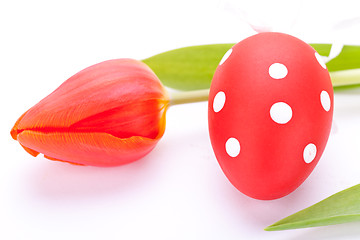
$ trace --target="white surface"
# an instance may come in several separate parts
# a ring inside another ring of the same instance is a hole
[[[285,65],[280,63],[273,63],[269,68],[269,74],[272,78],[277,79],[283,79],[288,73],[288,71]]]
[[[90,65],[107,59],[127,57],[141,59],[170,49],[197,44],[236,42],[253,33],[235,7],[229,10],[232,1],[189,0],[179,1],[54,1],[7,1],[1,4],[0,13],[1,35],[0,42],[1,116],[0,133],[2,157],[0,171],[0,239],[219,239],[360,239],[360,223],[353,223],[326,227],[278,232],[264,232],[263,228],[286,216],[317,202],[330,195],[347,187],[360,183],[360,89],[338,91],[335,95],[334,126],[326,149],[319,164],[309,178],[293,193],[279,200],[269,201],[254,200],[241,194],[228,182],[217,163],[211,148],[207,127],[207,103],[198,103],[172,107],[168,112],[166,133],[154,151],[143,159],[128,165],[112,168],[81,167],[47,160],[42,157],[34,158],[27,154],[9,135],[10,129],[21,114],[48,94],[74,73]],[[341,1],[344,5],[335,5],[330,1],[303,1],[297,18],[284,21],[277,14],[267,14],[266,17],[279,17],[275,23],[292,22],[291,26],[280,26],[308,42],[325,42],[338,41],[360,45],[359,25],[343,28],[358,11],[354,1]],[[248,1],[253,3],[246,15],[261,16],[261,1]],[[285,6],[280,12],[287,13]]]
[[[270,115],[273,121],[279,124],[285,124],[291,120],[292,116],[292,109],[287,103],[281,102],[277,102],[272,105],[270,109]]]

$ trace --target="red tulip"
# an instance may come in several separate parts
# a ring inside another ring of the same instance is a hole
[[[103,62],[84,69],[67,80],[61,86],[22,115],[15,124],[11,132],[12,137],[19,142],[27,152],[34,156],[43,153],[46,158],[83,165],[104,166],[112,166],[119,165],[139,159],[151,151],[162,136],[165,129],[165,114],[169,103],[169,99],[165,89],[157,77],[148,66],[139,61],[130,59],[117,59]]]

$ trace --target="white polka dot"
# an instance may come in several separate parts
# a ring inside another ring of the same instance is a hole
[[[307,163],[311,163],[314,160],[316,156],[317,150],[316,146],[312,143],[308,144],[304,149],[303,154],[304,161]]]
[[[240,151],[240,145],[239,141],[235,138],[229,138],[226,142],[225,146],[227,154],[231,157],[235,157],[239,155]]]
[[[315,51],[315,56],[318,62],[321,66],[322,67],[325,69],[326,69],[326,65],[321,56],[316,52]]]
[[[224,106],[226,99],[225,93],[221,91],[219,92],[218,92],[214,98],[213,104],[213,108],[214,112],[219,112]]]
[[[273,104],[270,110],[270,115],[273,121],[280,124],[285,124],[291,120],[292,116],[292,111],[291,107],[287,104],[283,102],[278,102],[274,104]]]
[[[269,68],[269,74],[272,78],[277,79],[281,79],[287,76],[288,72],[288,71],[285,65],[280,63],[273,63]]]
[[[232,49],[229,49],[224,55],[219,64],[220,65],[221,65],[228,59],[232,52]]]
[[[325,91],[322,91],[320,95],[320,98],[322,106],[323,107],[325,111],[329,111],[331,106],[331,102],[329,94]]]

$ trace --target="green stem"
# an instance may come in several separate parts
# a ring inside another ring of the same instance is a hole
[[[201,90],[188,91],[180,92],[174,92],[170,93],[170,106],[180,104],[190,103],[203,101],[207,101],[209,96],[209,89],[205,89]]]
[[[201,90],[186,91],[172,92],[170,94],[170,106],[181,104],[197,102],[203,101],[207,101],[209,96],[209,89],[203,89]],[[353,85],[360,85],[360,68],[356,69],[351,69],[347,70],[335,71],[330,72],[331,79],[333,87],[337,87]]]
[[[345,86],[352,85],[356,85],[360,84],[360,68],[356,69],[351,69],[347,70],[335,71],[330,72],[331,80],[334,88],[335,87]]]

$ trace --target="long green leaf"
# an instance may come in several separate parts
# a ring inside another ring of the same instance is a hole
[[[210,84],[214,73],[222,57],[234,44],[215,44],[213,45],[204,45],[181,48],[162,53],[146,59],[142,61],[147,64],[155,73],[163,83],[165,86],[180,90],[197,90],[210,88]]]
[[[229,49],[235,44],[215,44],[211,45],[204,45],[181,48],[162,53],[143,60],[157,75],[161,80],[165,86],[180,90],[196,90],[209,88],[214,73],[222,57],[228,49]],[[333,82],[334,87],[346,85],[360,84],[360,71],[355,72],[353,71],[348,72],[347,70],[360,68],[360,46],[345,45],[339,56],[327,63]],[[321,55],[328,56],[331,48],[331,44],[311,44]],[[336,71],[337,74],[333,75]]]
[[[360,68],[360,46],[349,45],[345,45],[342,50],[338,57],[337,57],[333,59],[327,63],[327,67],[330,72],[352,69]],[[316,49],[314,50],[318,50],[325,44],[309,44],[311,45]],[[326,53],[327,57],[328,53]]]
[[[272,231],[292,229],[313,227],[322,226],[345,223],[355,221],[360,221],[360,184],[347,189],[346,189],[331,196],[307,208],[285,218],[265,228],[268,231]]]

